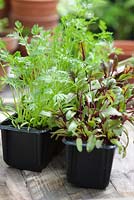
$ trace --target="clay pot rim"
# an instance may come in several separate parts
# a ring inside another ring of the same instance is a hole
[[[13,40],[17,42],[19,40],[13,37],[5,37],[7,36],[1,38],[2,37],[0,37],[3,41],[7,41],[6,42]]]
[[[58,20],[59,18],[58,14],[55,14],[51,16],[46,16],[48,15],[41,17],[43,16],[39,17],[34,16],[36,17],[31,16],[33,17],[29,16],[19,16],[19,21],[27,19],[26,20],[28,19],[28,21],[33,21],[34,18],[36,21],[45,21]],[[17,18],[17,15],[13,14],[12,15],[11,14],[12,18]],[[35,24],[37,24],[36,22]]]
[[[114,40],[114,43],[119,44],[117,43],[124,44],[129,44],[130,46],[130,44],[133,45],[134,45],[134,40]]]

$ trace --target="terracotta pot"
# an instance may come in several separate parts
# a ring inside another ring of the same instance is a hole
[[[17,51],[18,43],[17,39],[7,37],[3,37],[2,40],[6,43],[6,47],[9,52],[10,50],[10,53],[13,53],[16,49]]]
[[[7,37],[6,34],[7,36],[7,32],[3,33],[0,33],[0,39],[1,39],[5,42],[7,50],[11,53],[13,53],[16,49],[17,51],[18,46],[18,42],[17,39]],[[1,65],[0,66],[0,77],[6,75],[8,73],[9,69],[9,67],[4,67],[4,71]],[[0,92],[3,88],[3,86],[1,80],[0,83]]]
[[[6,45],[6,49],[11,53],[15,52],[16,49],[17,51],[18,45],[18,40],[14,38],[10,37],[7,37],[8,34],[12,32],[12,30],[8,29],[4,32],[0,33],[0,39],[4,41]]]
[[[58,21],[58,16],[56,8],[57,4],[57,0],[11,0],[12,13],[11,14],[11,24],[13,25],[16,20],[18,20],[22,22],[25,27],[30,27],[30,28],[35,24],[37,24],[46,28],[47,29],[52,28],[57,25]]]
[[[6,17],[5,16],[5,9],[0,9],[0,18]]]
[[[116,47],[122,49],[123,52],[124,53],[119,55],[119,60],[123,60],[128,58],[134,55],[134,41],[132,40],[115,40],[114,45]]]

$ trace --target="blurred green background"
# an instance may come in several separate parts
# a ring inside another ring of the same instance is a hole
[[[61,16],[65,15],[71,12],[75,14],[77,12],[78,14],[80,7],[81,7],[85,8],[87,17],[96,16],[104,20],[108,26],[108,30],[113,32],[113,35],[115,39],[130,39],[130,40],[134,39],[134,0],[60,0],[57,8],[60,15]]]

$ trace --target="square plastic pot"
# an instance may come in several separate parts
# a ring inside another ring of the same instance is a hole
[[[60,140],[56,140],[53,138],[51,138],[51,134],[49,130],[40,130],[34,129],[32,128],[28,131],[26,127],[20,129],[14,128],[11,124],[10,120],[5,120],[5,121],[1,123],[0,127],[1,131],[2,139],[3,159],[8,165],[18,169],[24,170],[28,170],[32,171],[41,172],[43,168],[45,168],[54,156],[62,150],[63,146],[62,142]]]
[[[100,189],[104,189],[108,186],[110,178],[111,171],[113,160],[115,149],[117,147],[112,145],[108,146],[103,146],[99,149],[95,149],[91,152],[89,154],[86,150],[86,146],[87,145],[83,144],[83,150],[84,151],[80,152],[77,150],[75,142],[71,141],[67,141],[66,139],[63,139],[63,141],[66,145],[66,157],[67,177],[67,181],[79,187],[89,188]]]

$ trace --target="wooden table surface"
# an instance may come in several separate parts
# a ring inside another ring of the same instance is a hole
[[[75,187],[67,182],[66,178],[65,161],[65,154],[64,149],[59,156],[55,157],[49,165],[40,173],[25,171],[14,169],[6,165],[3,160],[2,153],[1,142],[0,145],[0,200],[88,200],[92,199],[101,200],[105,199],[106,200],[134,200],[134,142],[133,144],[134,136],[134,127],[128,123],[126,123],[126,127],[128,130],[131,138],[127,153],[127,155],[124,159],[116,152],[114,159],[110,182],[109,186],[104,190],[100,190],[79,188]],[[0,96],[4,96],[7,102],[12,100],[10,95],[7,89],[4,92],[0,93]],[[4,118],[2,114],[0,114],[0,121]]]

